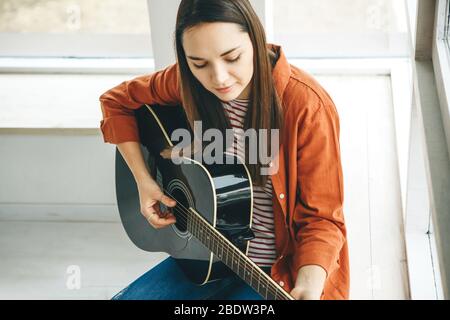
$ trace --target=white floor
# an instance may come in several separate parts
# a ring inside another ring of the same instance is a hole
[[[351,270],[351,299],[409,299],[399,177],[397,161],[390,80],[387,76],[355,76],[317,76],[333,98],[339,111],[341,122],[341,148],[344,176],[345,198],[345,214],[348,230]],[[119,222],[91,222],[35,221],[16,215],[13,221],[10,217],[4,220],[0,214],[0,299],[108,299],[140,275],[166,257],[166,254],[150,254],[137,249],[128,239]],[[81,273],[81,289],[70,289],[71,271],[67,269],[73,265],[78,266]],[[97,109],[90,119],[98,117]],[[10,113],[9,118],[15,119]]]
[[[129,241],[120,223],[83,223],[20,221],[9,221],[0,223],[0,254],[2,262],[0,266],[0,299],[108,299],[147,270],[167,256],[166,254],[149,254],[138,249]],[[75,281],[73,277],[77,275],[72,266],[78,267],[80,278],[80,289],[74,288]]]

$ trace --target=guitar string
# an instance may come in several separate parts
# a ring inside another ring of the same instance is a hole
[[[178,204],[182,207],[182,210],[178,210],[179,213],[181,213],[181,218],[185,218],[184,214],[188,214],[192,215],[192,212],[190,211],[186,208],[179,202],[175,199],[173,197],[168,191],[163,188],[162,188],[165,193],[169,196]],[[269,280],[259,277],[259,283],[263,279],[266,281],[266,288],[271,291],[272,295],[273,294],[275,293],[275,297],[277,296],[276,292],[280,290],[270,281]],[[223,245],[229,254],[231,252],[234,256],[232,248],[230,247],[228,243],[224,242],[223,239],[217,238],[218,240],[223,242]],[[201,222],[196,223],[200,226],[199,230],[204,231],[202,230],[208,231],[208,229],[199,224]],[[246,263],[246,262],[238,253],[238,260],[242,261],[242,262]],[[186,216],[186,221],[181,221],[187,224],[187,218]],[[255,269],[253,265],[252,267],[252,271]],[[228,250],[228,248],[231,248],[231,250]]]
[[[255,277],[252,276],[250,277],[258,281],[258,286],[262,288],[259,284],[264,281],[266,282],[262,284],[267,288],[267,293],[271,293],[275,298],[281,296],[276,293],[280,290],[272,284],[270,280],[260,277],[261,276]],[[216,239],[219,240],[215,242],[219,245],[222,244],[222,248],[225,248],[225,252],[232,261],[236,261],[236,257],[232,250],[228,250],[227,247],[229,247],[228,243],[219,237],[215,237],[213,236],[212,240]],[[251,275],[253,275],[253,272],[256,268],[245,260],[239,255],[238,256],[237,260],[244,264],[245,264],[244,268],[247,266],[251,267]],[[196,224],[200,227],[196,229],[200,231],[200,229],[208,231],[208,229],[203,227],[200,223],[201,221],[196,217],[190,221],[193,221],[193,224]],[[205,239],[205,232],[199,237],[203,237],[203,241],[208,241],[211,245],[211,240]],[[184,212],[178,209],[174,208],[174,209],[181,214],[184,214]],[[229,257],[227,253],[232,253],[232,257]],[[226,259],[227,263],[230,259]],[[245,272],[243,276],[245,278]],[[239,262],[237,265],[240,266]],[[225,263],[225,261],[221,260]],[[229,264],[233,265],[232,263]],[[223,249],[222,252],[223,254]]]

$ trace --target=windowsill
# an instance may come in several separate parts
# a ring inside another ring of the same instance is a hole
[[[39,58],[17,57],[0,57],[0,73],[22,73],[39,74],[144,74],[154,71],[154,58]]]

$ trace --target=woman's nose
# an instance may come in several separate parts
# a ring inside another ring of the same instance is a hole
[[[215,67],[211,76],[212,77],[211,81],[212,80],[216,87],[219,87],[227,85],[228,74],[227,69],[221,66],[216,66],[218,67]]]

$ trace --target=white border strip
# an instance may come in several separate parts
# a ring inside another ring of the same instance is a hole
[[[155,66],[153,58],[134,58],[130,59],[122,58],[121,59],[111,58],[86,59],[82,58],[29,58],[7,57],[0,57],[0,73],[38,73],[55,74],[59,73],[70,74],[143,74],[152,72]]]

